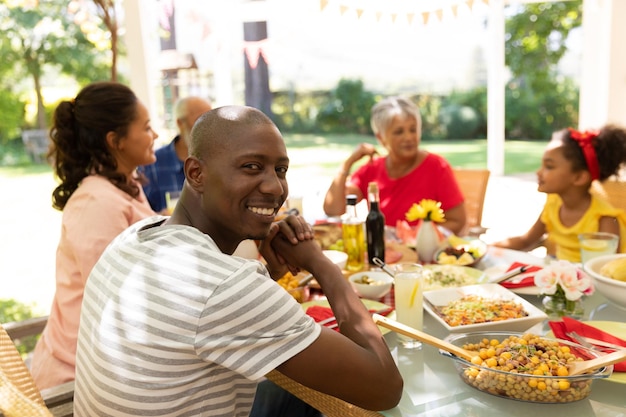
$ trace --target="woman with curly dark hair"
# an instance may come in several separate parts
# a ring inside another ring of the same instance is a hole
[[[496,246],[515,249],[528,249],[536,245],[547,232],[548,238],[556,248],[556,258],[580,263],[580,247],[577,234],[588,232],[607,232],[620,236],[619,252],[626,252],[626,213],[622,210],[614,208],[606,201],[590,192],[593,180],[602,182],[614,175],[618,174],[626,162],[626,130],[617,126],[607,125],[600,130],[580,132],[570,128],[555,132],[544,153],[541,168],[537,171],[538,181],[538,191],[548,194],[545,206],[539,218],[526,234],[509,238],[494,244]]]
[[[73,100],[61,102],[56,109],[50,134],[52,145],[49,156],[60,183],[52,193],[53,208],[63,211],[61,235],[56,254],[56,291],[47,325],[35,349],[31,370],[38,388],[42,389],[74,380],[75,354],[80,311],[85,283],[93,267],[108,244],[127,227],[154,214],[144,194],[136,171],[137,167],[155,162],[154,141],[158,136],[152,129],[147,108],[127,86],[112,82],[97,82],[84,87]]]

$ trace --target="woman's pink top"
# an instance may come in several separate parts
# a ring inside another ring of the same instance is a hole
[[[455,207],[465,200],[455,179],[454,174],[448,162],[441,156],[429,153],[422,163],[409,173],[401,178],[393,179],[389,177],[386,167],[386,157],[375,158],[371,163],[367,163],[355,171],[350,178],[350,182],[361,190],[363,196],[367,196],[367,189],[369,181],[376,181],[379,188],[380,207],[385,217],[386,224],[395,227],[398,220],[406,220],[405,215],[414,203],[418,203],[423,199],[430,199],[441,202],[441,208],[445,211]],[[416,220],[410,224],[417,224]]]
[[[75,358],[80,311],[85,283],[92,269],[108,244],[120,233],[135,222],[155,214],[151,208],[140,185],[140,195],[135,199],[117,187],[104,177],[93,175],[85,178],[69,199],[63,211],[61,236],[56,255],[56,291],[47,325],[34,353],[32,369],[36,384],[41,389],[74,379]],[[55,364],[59,364],[59,369],[51,369]]]

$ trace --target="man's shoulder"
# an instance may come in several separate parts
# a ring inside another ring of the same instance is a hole
[[[169,143],[163,146],[162,146],[155,151],[155,155],[157,156],[157,164],[159,160],[159,157],[168,156],[173,156],[177,158],[175,149],[174,145],[178,137],[178,135],[176,138]]]

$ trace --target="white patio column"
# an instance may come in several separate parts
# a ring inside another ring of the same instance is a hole
[[[488,61],[488,81],[487,92],[488,96],[487,147],[487,167],[493,176],[504,176],[504,152],[505,130],[505,34],[504,0],[491,0],[489,19],[488,23],[490,43]]]
[[[154,13],[155,7],[152,1],[146,0],[123,0],[124,14],[124,27],[125,31],[124,40],[128,51],[127,55],[130,74],[130,86],[142,102],[148,109],[150,114],[153,119],[161,114],[158,110],[155,89],[158,84],[159,71],[158,58],[158,34],[155,29],[158,21]]]
[[[616,123],[620,125],[626,125],[626,45],[624,41],[626,37],[626,0],[583,0],[583,46],[579,112],[579,129],[598,128],[607,123]]]

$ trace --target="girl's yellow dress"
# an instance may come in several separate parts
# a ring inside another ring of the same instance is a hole
[[[580,220],[574,225],[570,227],[565,226],[560,222],[559,212],[562,205],[562,200],[557,194],[548,194],[545,206],[541,215],[540,220],[545,224],[549,239],[556,247],[556,258],[573,262],[580,262],[580,247],[578,239],[578,234],[586,232],[597,232],[600,218],[607,216],[617,218],[620,226],[620,245],[619,252],[626,252],[626,214],[623,210],[615,208],[605,200],[597,196],[592,194],[592,199],[590,207]]]

